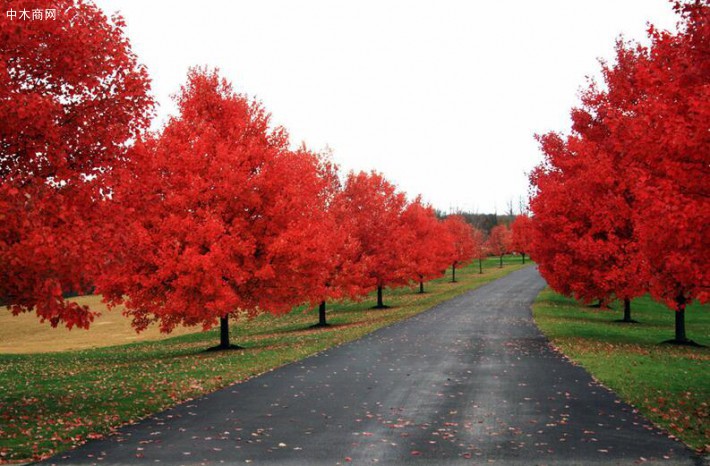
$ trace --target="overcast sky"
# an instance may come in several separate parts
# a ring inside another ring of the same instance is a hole
[[[569,126],[569,109],[577,103],[578,92],[586,77],[599,75],[598,57],[611,58],[617,36],[645,41],[647,23],[673,30],[676,20],[668,0],[523,1],[366,1],[308,0],[194,1],[96,0],[107,15],[120,10],[128,24],[127,33],[141,62],[148,67],[159,108],[158,125],[175,111],[170,96],[180,88],[189,66],[204,65],[218,68],[237,90],[261,101],[272,115],[272,123],[286,127],[295,146],[304,140],[312,150],[330,146],[343,171],[377,169],[412,197],[420,193],[427,202],[442,210],[461,209],[480,212],[505,212],[507,203],[527,194],[527,173],[543,158],[532,135],[552,130],[565,131]]]

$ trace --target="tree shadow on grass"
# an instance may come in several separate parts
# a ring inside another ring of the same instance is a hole
[[[634,319],[626,320],[622,319],[618,319],[611,322],[617,323],[628,324],[639,324],[640,322]]]
[[[204,350],[203,352],[207,352],[228,351],[245,350],[246,348],[235,344],[231,344],[225,347],[220,345],[210,347]]]
[[[680,341],[673,339],[669,340],[666,340],[660,343],[662,345],[668,345],[684,347],[706,348],[707,346],[696,342],[692,340],[688,340]]]

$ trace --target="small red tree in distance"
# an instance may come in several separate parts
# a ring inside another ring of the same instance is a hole
[[[474,245],[474,258],[478,259],[479,267],[479,274],[483,274],[482,260],[486,258],[488,254],[487,246],[486,242],[485,233],[481,230],[474,227],[472,231],[472,237]]]
[[[89,292],[98,266],[103,261],[102,244],[95,240],[99,231],[96,205],[106,187],[105,174],[125,157],[126,144],[147,127],[152,110],[148,79],[145,69],[138,64],[125,35],[123,19],[116,17],[111,21],[92,3],[81,0],[10,0],[3,3],[0,25],[0,61],[4,66],[0,76],[0,274],[0,295],[15,315],[34,310],[41,321],[48,320],[53,327],[61,323],[69,327],[88,328],[95,315],[89,308],[63,299],[66,292]],[[18,12],[54,9],[57,13],[53,20],[13,21],[5,12],[11,10]]]
[[[406,197],[381,175],[375,172],[367,173],[363,172],[351,173],[347,177],[342,193],[338,200],[338,208],[341,213],[341,221],[349,223],[348,228],[353,237],[353,244],[357,245],[357,250],[351,258],[351,262],[348,266],[352,271],[351,287],[356,287],[364,292],[377,288],[377,308],[386,308],[383,302],[382,292],[385,286],[405,285],[410,280],[409,274],[407,254],[402,236],[405,232],[402,223],[402,214],[406,206]]]
[[[517,215],[511,225],[511,246],[513,250],[520,253],[522,257],[522,263],[525,264],[525,255],[529,250],[531,239],[532,229],[530,216],[524,215]]]
[[[460,215],[449,215],[444,221],[452,246],[453,244],[452,253],[448,261],[452,266],[452,282],[456,282],[456,267],[465,265],[471,261],[475,256],[475,245],[473,236],[473,227]]]
[[[110,235],[112,259],[97,285],[112,306],[123,302],[135,328],[140,331],[152,322],[159,322],[162,331],[168,332],[178,325],[202,325],[206,330],[219,321],[221,325],[220,349],[230,348],[228,317],[246,314],[251,317],[267,311],[276,314],[288,312],[295,305],[311,300],[319,291],[326,265],[321,243],[324,179],[319,175],[317,159],[307,151],[289,152],[287,136],[281,128],[269,130],[269,117],[259,104],[237,94],[216,72],[193,69],[177,98],[179,115],[171,119],[160,134],[146,140],[135,149],[130,166],[115,173],[112,209],[122,231],[120,235]]]
[[[419,197],[408,205],[403,214],[402,219],[404,228],[403,235],[407,243],[407,256],[411,277],[419,282],[420,293],[424,293],[424,281],[432,279],[442,275],[442,270],[446,269],[452,253],[452,241],[446,241],[447,231],[444,226],[437,218],[433,209],[429,206],[423,206]]]
[[[503,264],[503,255],[510,251],[511,243],[511,236],[509,228],[506,225],[502,224],[494,227],[491,231],[488,241],[487,247],[490,252],[500,257],[500,263],[499,268],[502,268]]]

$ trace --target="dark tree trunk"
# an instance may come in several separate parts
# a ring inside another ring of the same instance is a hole
[[[525,264],[525,253],[521,253],[522,257],[522,263]]]
[[[321,326],[327,326],[326,315],[326,302],[322,300],[319,306],[319,321],[318,325]]]
[[[685,297],[686,296],[680,295],[676,298],[677,309],[675,315],[675,343],[688,343],[685,328],[685,306],[686,302]]]
[[[624,312],[623,319],[618,320],[615,322],[628,323],[638,323],[637,321],[631,318],[631,299],[629,298],[624,298],[623,301],[623,308]]]
[[[220,344],[216,346],[208,348],[207,351],[234,350],[242,349],[244,348],[237,345],[230,344],[229,331],[229,325],[228,314],[223,315],[225,316],[220,317]]]
[[[382,309],[386,307],[383,302],[383,289],[382,285],[378,285],[377,290],[377,304],[375,307],[378,309]]]
[[[424,289],[424,285],[423,280],[420,276],[419,291],[419,293],[422,294],[425,292]]]
[[[453,263],[452,266],[452,278],[451,282],[454,283],[456,282],[456,263]]]
[[[501,254],[500,257],[500,263],[499,268],[502,268],[503,266],[503,254]]]
[[[631,313],[631,301],[629,298],[625,298],[624,301],[624,316],[623,321],[626,322],[632,322]]]
[[[479,265],[479,274],[482,274],[483,273],[482,264],[482,259],[480,258],[478,259]]]
[[[229,334],[229,330],[228,313],[220,318],[220,342],[219,349],[226,349],[230,348]]]

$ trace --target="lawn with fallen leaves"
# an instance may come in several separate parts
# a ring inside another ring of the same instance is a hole
[[[655,302],[646,296],[632,301],[632,317],[640,323],[633,324],[616,322],[623,317],[622,303],[615,303],[610,310],[594,309],[546,289],[538,296],[533,311],[536,322],[558,350],[587,369],[597,380],[612,389],[649,419],[700,452],[710,453],[710,348],[710,306],[695,304],[686,309],[686,331],[689,338],[706,347],[680,346],[661,343],[674,337],[674,313],[663,305]]]
[[[113,326],[123,332],[118,338],[126,338],[125,321],[121,321],[120,313],[113,314],[100,331],[85,331],[81,345],[96,346],[90,349],[28,354],[0,354],[0,462],[15,462],[39,459],[113,432],[119,426],[135,421],[179,403],[360,337],[374,330],[420,313],[443,301],[494,280],[522,267],[519,257],[506,257],[504,269],[499,269],[497,257],[484,261],[484,274],[479,275],[477,264],[456,271],[458,283],[450,283],[450,275],[426,284],[427,294],[418,294],[418,286],[385,291],[385,304],[393,307],[385,310],[370,309],[374,303],[372,297],[364,301],[329,304],[328,319],[331,326],[317,329],[311,327],[317,320],[317,311],[297,310],[283,317],[264,316],[232,325],[231,341],[246,348],[238,351],[204,351],[220,341],[216,330],[192,333],[171,337],[150,334],[147,341],[106,347],[108,329]],[[2,345],[16,352],[28,334],[47,332],[35,336],[29,350],[46,350],[47,335],[62,335],[68,332],[58,332],[29,318],[5,323],[16,328],[3,330]],[[69,339],[68,348],[75,347],[77,341]],[[61,348],[61,341],[55,341],[52,348]]]

